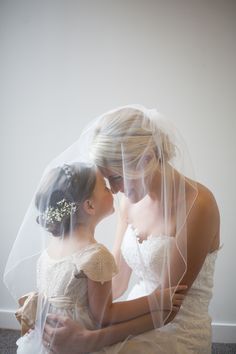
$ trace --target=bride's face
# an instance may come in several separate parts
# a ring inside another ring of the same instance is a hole
[[[134,179],[127,179],[124,184],[125,184],[124,189],[124,193],[131,203],[136,203],[143,199],[148,193],[148,189],[147,187],[146,180],[142,178],[138,178]]]
[[[99,167],[99,169],[104,177],[109,181],[110,187],[113,194],[120,192],[124,193],[124,181],[122,176],[115,173],[108,169],[103,167]]]
[[[100,167],[99,168],[99,169],[103,175],[109,182],[111,190],[113,194],[120,192],[124,193],[126,197],[130,200],[131,203],[136,203],[138,202],[146,196],[148,192],[147,183],[146,179],[142,178],[130,179],[124,179],[123,176],[119,175],[111,170],[106,168]]]

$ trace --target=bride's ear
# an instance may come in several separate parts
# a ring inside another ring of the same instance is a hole
[[[88,199],[84,201],[83,204],[83,208],[87,214],[92,215],[94,215],[95,211],[94,205],[92,201],[93,200]]]

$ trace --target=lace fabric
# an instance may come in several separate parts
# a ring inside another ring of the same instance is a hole
[[[70,317],[84,326],[89,329],[95,329],[97,326],[90,314],[88,303],[87,278],[103,283],[105,281],[111,280],[113,276],[117,273],[117,269],[114,258],[106,247],[98,243],[94,243],[80,251],[69,256],[58,259],[54,259],[49,256],[47,250],[43,252],[38,261],[37,274],[37,279],[38,289],[41,294],[43,293],[48,309],[46,312]],[[18,349],[17,353],[32,354],[31,351],[35,344],[39,346],[39,353],[46,353],[40,340],[41,332],[36,323],[36,328],[29,334],[27,334],[18,341]]]
[[[86,304],[85,296],[83,291],[81,291],[81,287],[83,288],[87,281],[87,277],[95,281],[103,283],[106,281],[111,280],[113,276],[117,273],[117,269],[114,258],[107,248],[101,244],[93,243],[80,252],[72,254],[71,256],[65,257],[59,260],[56,260],[48,256],[47,250],[45,250],[39,258],[37,278],[38,287],[47,297],[62,296],[70,296],[74,302],[75,300],[82,305]]]
[[[217,257],[218,251],[208,254],[200,272],[188,292],[179,312],[171,323],[162,328],[142,334],[136,339],[144,350],[146,341],[150,340],[153,345],[151,353],[155,353],[158,347],[158,353],[168,353],[189,354],[193,353],[206,354],[211,354],[211,319],[208,313],[209,303],[212,297],[215,263]],[[137,281],[129,293],[127,299],[131,299],[146,295],[146,292],[156,288],[158,284],[158,264],[162,262],[161,258],[166,246],[172,242],[170,237],[160,236],[151,237],[142,243],[137,242],[137,238],[133,228],[130,224],[123,239],[122,248],[122,255],[137,277]],[[138,261],[139,257],[139,252],[141,252],[144,260],[147,260],[146,265],[149,271],[149,290],[146,284],[147,278],[143,281],[142,273],[143,269]],[[166,333],[169,337],[162,341]]]

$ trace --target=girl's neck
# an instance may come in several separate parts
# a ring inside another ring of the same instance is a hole
[[[96,243],[96,241],[94,238],[94,234],[95,228],[90,225],[79,224],[74,231],[62,238],[52,238],[48,248],[48,252],[51,257],[57,259],[64,258],[62,257],[68,256],[82,249],[91,244]]]
[[[75,244],[81,245],[85,245],[96,242],[95,237],[94,239],[95,228],[93,225],[89,224],[79,224],[69,237]]]

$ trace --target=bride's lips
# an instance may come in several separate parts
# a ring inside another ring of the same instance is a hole
[[[125,196],[128,198],[133,198],[131,197],[135,195],[135,190],[133,189],[129,190],[126,190],[125,192]]]
[[[130,189],[132,190],[129,190],[125,192],[125,196],[129,199],[131,203],[135,203],[139,201],[141,199],[139,195],[135,189]]]
[[[143,189],[140,190],[133,188],[128,190],[127,191],[126,189],[124,193],[127,198],[132,202],[130,203],[136,203],[143,199],[145,196],[146,195],[146,191]]]

